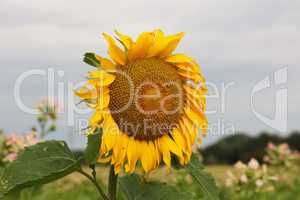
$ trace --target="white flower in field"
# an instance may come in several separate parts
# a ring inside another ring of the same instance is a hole
[[[243,162],[239,161],[234,165],[235,168],[239,170],[243,170],[247,168],[247,167]]]
[[[248,181],[248,179],[246,175],[244,174],[240,177],[240,181],[243,183],[247,183]]]
[[[258,181],[257,179],[255,183],[257,187],[262,187],[264,183],[264,181],[260,179],[258,179]]]
[[[257,160],[253,158],[249,161],[248,165],[250,169],[257,170],[259,168],[259,164]]]

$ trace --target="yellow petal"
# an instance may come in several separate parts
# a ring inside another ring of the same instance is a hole
[[[200,88],[194,88],[193,86],[189,85],[183,85],[184,90],[186,93],[187,94],[190,96],[199,100],[204,98],[205,100],[205,95],[207,91],[204,91]]]
[[[189,134],[191,139],[191,144],[194,144],[195,142],[195,140],[198,134],[198,128],[194,123],[194,121],[192,121],[189,119],[185,117],[183,117],[184,126],[185,126],[188,131]]]
[[[96,55],[97,60],[99,60],[101,67],[105,70],[111,71],[115,71],[116,67],[114,63],[109,60],[110,59],[99,57],[101,56]]]
[[[185,139],[187,145],[186,148],[187,152],[191,152],[193,143],[193,141],[191,137],[191,133],[190,135],[191,130],[187,128],[186,122],[187,124],[188,122],[187,123],[183,117],[183,119],[179,121],[180,133],[181,131],[182,135]]]
[[[129,138],[126,134],[122,133],[121,135],[122,141],[121,151],[119,156],[119,160],[122,165],[125,162],[127,150],[128,146]]]
[[[155,152],[151,151],[151,147],[148,142],[144,141],[141,141],[142,145],[142,148],[143,152],[141,156],[141,160],[142,166],[146,173],[150,171],[150,170],[154,168],[155,164],[155,160],[154,153]]]
[[[103,110],[103,109],[108,107],[110,99],[110,95],[108,94],[102,94],[104,95],[99,95],[96,107],[96,109]]]
[[[126,64],[126,57],[125,52],[120,49],[116,44],[112,37],[105,33],[103,33],[103,35],[108,44],[108,53],[112,59],[112,60],[118,64],[122,65]]]
[[[192,146],[190,143],[190,137],[187,132],[183,131],[180,127],[175,129],[172,132],[172,137],[177,145],[182,151],[183,152],[183,156],[178,158],[181,165],[183,165],[187,164],[187,157],[190,157],[192,152]]]
[[[202,88],[195,88],[191,86],[187,85],[183,85],[183,86],[187,100],[187,101],[191,106],[194,109],[201,109],[204,113],[206,109],[206,96],[207,90],[203,90]]]
[[[114,163],[114,170],[115,174],[119,174],[121,170],[121,164],[120,163],[116,163],[115,165]]]
[[[75,90],[75,94],[85,101],[86,105],[94,109],[101,110],[107,107],[109,102],[110,97],[109,94],[109,89],[106,87],[100,87],[96,89],[91,89],[85,86],[83,86],[83,87],[76,91]]]
[[[153,45],[150,47],[148,52],[147,55],[148,58],[151,57],[157,56],[166,46],[167,41],[166,40],[164,36],[164,33],[160,30],[156,30],[151,34],[155,36],[154,37]]]
[[[100,157],[101,157],[108,153],[109,151],[106,147],[106,145],[104,141],[103,142],[103,137],[102,135],[102,140],[100,148]]]
[[[158,141],[159,150],[160,150],[163,156],[163,159],[165,163],[169,168],[170,166],[171,161],[170,152],[171,152],[178,156],[178,157],[182,157],[182,152],[181,150],[172,139],[168,136],[163,136],[159,138]]]
[[[184,36],[186,34],[182,32],[174,35],[172,35],[167,37],[166,40],[166,45],[163,50],[159,53],[159,57],[165,57],[170,55],[176,48],[178,44]]]
[[[190,159],[192,154],[184,154],[184,155],[183,159],[180,160],[182,165],[185,165],[189,163]]]
[[[157,144],[158,148],[162,155],[163,160],[166,165],[166,166],[170,168],[171,166],[171,155],[169,149],[162,138],[165,138],[163,137],[165,136],[161,137],[156,140],[157,142]]]
[[[207,118],[203,112],[204,111],[198,110],[196,112],[196,110],[189,108],[185,108],[184,110],[186,115],[192,122],[198,126],[199,126],[203,133],[204,134],[206,134],[208,129],[208,123]]]
[[[124,163],[126,155],[129,139],[127,135],[123,133],[120,134],[120,135],[116,137],[116,139],[112,154],[112,159],[111,163],[113,164],[117,164],[118,163],[122,165]]]
[[[132,137],[131,137],[128,143],[127,154],[128,163],[127,164],[125,167],[126,172],[132,173],[134,172],[137,161],[140,157],[140,151],[138,147],[140,146],[140,141],[136,140]]]
[[[153,142],[154,141],[150,141],[148,142],[149,150],[152,154],[152,157],[151,170],[155,169],[158,165],[160,161],[159,161],[160,159],[159,152],[158,152],[156,147]]]
[[[157,140],[153,141],[154,149],[155,149],[156,159],[156,166],[159,166],[160,165],[161,157],[157,142],[155,141]]]
[[[200,69],[198,64],[190,57],[184,54],[173,54],[175,55],[171,55],[165,58],[165,61],[168,62],[172,63],[179,66],[176,67],[193,72],[200,73]]]
[[[100,113],[97,109],[91,117],[89,121],[89,125],[93,127],[97,125],[99,125],[99,124],[103,119],[101,112]]]
[[[205,114],[200,110],[198,110],[196,111],[190,108],[184,108],[184,111],[185,113],[191,121],[195,123],[196,125],[201,126],[201,124],[206,123],[207,123],[207,120]]]
[[[198,110],[202,110],[200,111],[204,112],[204,110],[203,106],[200,101],[199,101],[195,98],[189,95],[186,95],[186,102],[187,106],[188,106],[197,112]]]
[[[176,54],[169,56],[165,58],[166,63],[167,62],[174,63],[194,63],[192,62],[193,60],[193,59],[189,57],[184,54]]]
[[[184,71],[190,72],[191,73],[195,73],[201,75],[200,72],[199,67],[195,65],[192,63],[171,63],[175,65],[177,69]]]
[[[98,95],[97,91],[95,87],[91,88],[90,88],[86,85],[83,86],[79,89],[75,91],[74,91],[76,95],[80,97],[82,99],[93,99],[97,97]]]
[[[101,86],[105,86],[109,85],[114,81],[116,76],[112,74],[106,72],[102,70],[100,71],[99,70],[95,71],[89,72],[89,78],[91,78],[87,81],[89,84],[96,85],[97,87]]]
[[[201,86],[201,88],[204,94],[207,94],[208,90],[208,89],[205,83],[202,83]]]
[[[187,147],[186,142],[184,138],[179,130],[180,129],[175,128],[174,130],[173,128],[171,135],[178,147],[184,152],[185,152]]]
[[[125,46],[127,49],[127,50],[131,49],[131,47],[133,43],[133,42],[130,36],[123,34],[117,31],[115,31],[116,35],[118,36],[121,41]]]
[[[162,139],[166,141],[165,142],[168,147],[170,151],[179,157],[183,156],[182,155],[182,151],[180,149],[172,139],[168,136],[167,136]]]
[[[115,146],[116,142],[120,136],[121,134],[118,126],[113,119],[109,113],[105,113],[103,119],[104,117],[103,126],[103,133],[102,140],[106,147],[107,151],[109,151]]]
[[[144,58],[147,54],[148,51],[150,47],[153,43],[154,38],[152,33],[146,32],[140,34],[136,42],[136,43],[133,44],[131,49],[129,50],[128,55],[128,59],[131,61],[133,61],[139,58]]]
[[[179,75],[185,79],[195,81],[193,82],[198,83],[202,81],[203,80],[201,76],[199,74],[188,72],[190,71],[186,71],[178,70],[178,75]]]

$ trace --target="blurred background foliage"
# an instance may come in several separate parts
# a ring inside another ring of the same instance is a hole
[[[263,162],[263,158],[266,153],[266,148],[267,144],[271,142],[275,144],[287,143],[292,150],[300,150],[300,131],[294,131],[285,137],[281,137],[277,134],[275,134],[264,132],[255,137],[247,136],[250,134],[242,133],[237,133],[230,136],[225,137],[221,139],[216,143],[199,150],[203,156],[203,162],[206,164],[233,164],[239,161],[248,162],[252,158],[256,158],[259,162]]]

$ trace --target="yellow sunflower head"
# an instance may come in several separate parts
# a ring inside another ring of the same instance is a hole
[[[89,130],[91,134],[98,128],[102,127],[103,131],[99,162],[105,160],[113,164],[117,174],[124,167],[126,172],[133,172],[139,161],[144,171],[148,172],[158,167],[163,160],[167,167],[171,167],[171,155],[176,156],[182,165],[187,164],[190,159],[192,151],[192,146],[197,138],[202,139],[198,134],[199,129],[205,134],[207,130],[207,120],[204,113],[206,105],[205,98],[207,91],[204,78],[197,63],[191,58],[183,54],[172,54],[185,33],[180,33],[173,35],[165,35],[160,29],[152,32],[142,32],[134,42],[129,36],[116,32],[116,39],[120,45],[110,36],[104,33],[103,35],[108,44],[108,52],[110,59],[93,54],[99,64],[95,71],[90,72],[86,84],[75,93],[95,110],[89,122]]]

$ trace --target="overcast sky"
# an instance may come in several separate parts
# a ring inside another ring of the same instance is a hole
[[[113,1],[97,1],[25,0],[0,0],[0,63],[1,71],[0,88],[1,92],[0,103],[1,116],[0,121],[0,126],[8,132],[26,132],[34,121],[35,116],[24,112],[17,106],[14,96],[14,88],[16,80],[22,73],[34,69],[46,70],[53,67],[55,74],[55,94],[59,84],[64,84],[65,94],[69,83],[77,83],[82,80],[90,68],[82,62],[82,55],[88,51],[96,52],[102,55],[106,54],[106,46],[101,36],[102,32],[112,33],[116,29],[136,37],[139,32],[160,28],[169,34],[183,31],[187,33],[176,51],[188,54],[197,59],[207,80],[210,84],[210,98],[208,98],[209,121],[212,126],[211,135],[204,143],[209,143],[224,135],[230,134],[234,131],[245,131],[252,135],[264,130],[279,132],[278,124],[283,123],[285,117],[276,115],[276,105],[284,109],[286,103],[275,98],[278,91],[288,91],[287,130],[283,134],[299,128],[300,106],[299,80],[300,68],[300,0],[228,0],[224,1],[210,0],[161,0],[143,1],[139,0]],[[32,76],[24,81],[21,88],[21,96],[26,105],[32,106],[42,97],[47,96],[47,78],[42,76]],[[74,125],[67,125],[68,116],[61,113],[59,124],[60,133],[56,133],[53,137],[68,140],[76,148],[81,146],[85,142],[78,132],[78,119],[87,119],[88,115],[76,115]],[[251,108],[251,94],[260,81],[270,77],[270,87],[261,90],[253,95],[253,108]],[[274,73],[281,69],[279,76],[287,70],[287,81],[276,86],[275,82]],[[277,121],[270,126],[267,121],[272,121],[277,116]],[[222,92],[222,86],[227,86],[226,93]],[[63,76],[58,76],[58,71],[64,71]],[[66,98],[63,106],[68,107]]]

